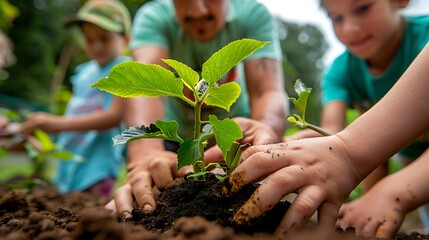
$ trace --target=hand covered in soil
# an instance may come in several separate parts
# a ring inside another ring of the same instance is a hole
[[[343,201],[359,181],[359,177],[351,160],[346,151],[347,147],[341,139],[335,135],[329,137],[311,138],[285,143],[251,147],[243,153],[242,162],[233,172],[229,181],[234,192],[249,183],[263,180],[261,185],[252,196],[235,214],[234,221],[238,224],[247,224],[274,206],[289,193],[297,193],[298,195],[285,215],[277,230],[276,234],[282,237],[292,230],[296,230],[303,226],[312,215],[318,210],[319,224],[331,226],[333,230],[337,217],[338,211]]]
[[[392,238],[400,228],[406,214],[410,211],[429,201],[429,189],[427,186],[427,172],[429,161],[429,151],[425,151],[421,156],[408,166],[395,173],[388,176],[382,179],[360,198],[352,202],[343,205],[340,211],[339,217],[341,220],[340,226],[343,228],[350,227],[354,227],[357,233],[361,235],[380,238]]]
[[[156,207],[156,203],[154,197],[154,191],[153,187],[162,190],[172,182],[175,177],[183,177],[190,168],[183,168],[178,172],[176,172],[177,162],[177,154],[172,152],[161,150],[154,150],[149,152],[137,162],[130,163],[128,166],[129,170],[127,178],[124,184],[115,191],[114,198],[106,206],[111,212],[117,214],[122,220],[131,219],[134,199],[144,214],[149,214],[155,211]]]
[[[57,132],[58,130],[58,126],[61,122],[61,116],[59,116],[47,113],[41,112],[37,112],[32,114],[31,114],[21,126],[20,131],[22,133],[26,134],[30,134],[35,131],[33,130],[40,129],[47,132]]]
[[[231,120],[236,121],[239,125],[242,130],[243,134],[243,139],[239,140],[241,144],[249,143],[252,145],[262,145],[276,143],[278,142],[278,137],[270,127],[259,121],[247,118],[240,117],[236,117]],[[214,146],[209,149],[205,152],[205,163],[218,162],[222,157],[222,153],[218,146]]]
[[[340,210],[339,217],[341,220],[340,227],[344,229],[351,227],[355,229],[356,234],[367,237],[385,238],[389,239],[393,237],[399,229],[404,219],[406,212],[401,202],[401,196],[406,196],[408,193],[402,189],[395,187],[396,189],[389,188],[389,186],[384,186],[383,180],[382,180],[361,197],[353,201],[343,205]],[[401,195],[396,191],[403,192]],[[382,188],[387,187],[386,190]]]

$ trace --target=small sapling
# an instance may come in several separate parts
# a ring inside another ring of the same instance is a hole
[[[218,81],[237,64],[268,43],[250,39],[241,39],[230,43],[215,53],[203,64],[201,76],[185,64],[171,59],[162,59],[166,64],[173,69],[177,74],[156,64],[145,64],[137,62],[127,62],[116,65],[112,69],[107,77],[101,79],[92,86],[120,97],[129,98],[142,96],[149,97],[177,97],[193,107],[195,116],[193,137],[187,138],[182,138],[177,131],[180,126],[175,120],[169,121],[158,120],[148,126],[138,126],[129,128],[114,138],[114,144],[123,144],[143,138],[156,138],[173,141],[180,144],[177,169],[192,164],[194,172],[192,176],[201,181],[208,172],[207,168],[211,165],[206,166],[204,162],[204,150],[210,138],[214,136],[217,144],[221,150],[227,166],[226,172],[228,175],[238,163],[241,153],[245,146],[241,146],[237,143],[243,136],[239,124],[228,118],[220,120],[215,115],[211,115],[205,120],[201,119],[202,104],[222,108],[228,111],[240,94],[240,86],[235,82],[218,85]],[[190,99],[184,95],[183,91],[185,87],[193,92],[194,99]],[[220,167],[219,163],[214,166]]]
[[[311,93],[312,89],[305,86],[299,78],[295,83],[294,88],[296,92],[298,95],[298,99],[297,99],[293,97],[289,97],[289,98],[292,102],[301,115],[296,114],[292,114],[292,116],[288,116],[287,119],[290,122],[302,128],[308,128],[313,130],[323,135],[324,136],[328,136],[332,134],[330,134],[321,128],[307,122],[306,121],[305,116],[307,107],[308,99]]]

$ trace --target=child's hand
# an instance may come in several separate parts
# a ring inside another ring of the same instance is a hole
[[[407,200],[410,196],[410,192],[405,185],[403,179],[396,183],[393,182],[394,178],[389,177],[383,179],[370,189],[368,192],[358,199],[343,205],[340,210],[339,217],[341,220],[340,226],[344,229],[348,227],[354,227],[357,234],[367,237],[373,237],[391,239],[399,229],[408,211],[405,207]]]
[[[309,218],[318,210],[319,224],[328,225],[333,229],[337,218],[337,214],[342,202],[363,177],[359,176],[350,158],[347,154],[347,146],[336,135],[328,137],[310,138],[288,143],[250,147],[243,154],[243,161],[232,174],[230,181],[233,191],[238,189],[249,183],[262,180],[266,178],[258,189],[252,196],[237,212],[234,217],[235,223],[244,224],[261,215],[275,205],[285,196],[290,193],[298,193],[297,197],[290,207],[276,233],[282,237],[291,230],[302,227]]]
[[[21,124],[20,132],[24,134],[30,134],[35,131],[33,130],[39,129],[48,132],[54,132],[58,131],[59,126],[61,122],[60,120],[61,118],[62,117],[42,112],[38,112],[30,115],[22,125]]]

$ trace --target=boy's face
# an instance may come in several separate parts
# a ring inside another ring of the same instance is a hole
[[[174,0],[174,2],[177,20],[186,33],[196,40],[203,42],[212,39],[225,25],[227,12],[229,4],[229,0]]]
[[[332,22],[335,33],[339,40],[346,46],[349,51],[358,57],[366,59],[376,58],[378,54],[389,51],[388,47],[392,46],[392,42],[396,41],[400,41],[402,35],[401,26],[401,16],[397,10],[406,6],[409,1],[395,0],[323,0],[322,2]]]
[[[127,41],[125,37],[124,37],[118,33],[107,31],[91,23],[84,22],[81,27],[84,36],[85,44],[85,50],[89,57],[93,60],[97,61],[101,65],[105,65],[124,53],[127,45]]]

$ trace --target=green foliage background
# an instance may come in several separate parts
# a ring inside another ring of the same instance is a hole
[[[70,84],[68,79],[77,65],[87,59],[81,47],[82,40],[78,29],[65,29],[63,25],[66,19],[75,13],[85,1],[73,0],[35,0],[31,1],[11,1],[10,5],[15,8],[16,17],[4,24],[10,28],[1,29],[10,37],[14,44],[14,52],[18,60],[16,64],[6,69],[10,76],[4,80],[0,80],[0,108],[2,103],[18,101],[15,99],[5,98],[11,96],[26,100],[30,107],[37,105],[45,105],[47,110],[60,114],[70,96]],[[310,25],[302,25],[277,19],[280,40],[284,58],[283,66],[284,70],[285,88],[290,96],[294,96],[293,84],[298,77],[309,87],[314,88],[310,101],[310,107],[307,117],[310,123],[319,124],[320,106],[320,75],[324,67],[322,59],[328,46],[322,33],[317,27]],[[139,7],[149,0],[123,0],[133,16]],[[60,58],[70,50],[67,67],[59,66]],[[55,88],[55,77],[59,72],[62,77],[60,81],[61,87]],[[2,12],[2,2],[8,2],[4,0],[0,0],[0,12]],[[51,108],[54,100],[56,108]]]
[[[68,79],[78,64],[88,59],[80,46],[82,41],[78,29],[64,29],[64,23],[68,17],[73,15],[85,1],[71,0],[43,0],[21,1],[12,1],[9,5],[3,4],[7,0],[0,0],[0,26],[6,26],[2,30],[8,35],[14,45],[13,51],[17,59],[17,63],[5,69],[9,75],[6,79],[0,80],[0,107],[17,106],[25,105],[29,108],[39,110],[39,104],[46,106],[47,110],[59,113],[62,112],[48,107],[55,99],[63,108],[70,95],[62,91],[70,89],[70,84]],[[68,65],[63,69],[59,68],[58,63],[61,55],[66,48],[72,50]],[[59,70],[64,77],[64,89],[60,87],[58,92],[53,90],[52,81]],[[125,0],[124,2],[133,14],[146,0]],[[9,12],[12,5],[17,15],[14,19],[6,18],[2,13]],[[12,96],[18,98],[10,98]]]
[[[294,89],[294,84],[297,79],[301,79],[306,86],[313,89],[310,96],[306,116],[307,121],[313,124],[318,125],[320,121],[321,108],[320,93],[320,85],[321,75],[325,67],[323,62],[323,58],[328,48],[328,45],[322,32],[316,26],[307,24],[300,24],[277,19],[279,31],[279,36],[284,59],[283,63],[285,88],[290,97],[298,97]],[[297,113],[296,109],[291,108],[291,112]]]

